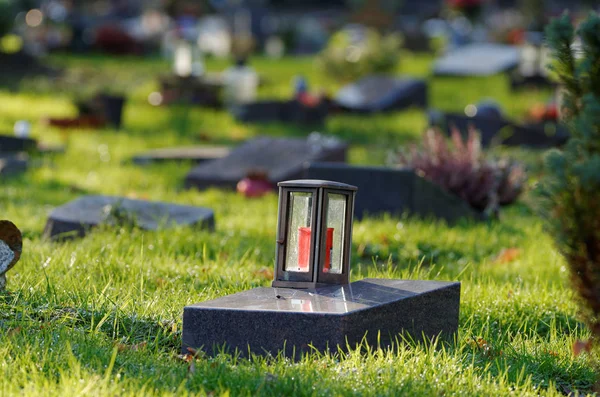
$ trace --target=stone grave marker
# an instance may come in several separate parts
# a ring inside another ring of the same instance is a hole
[[[407,212],[423,217],[432,216],[443,219],[451,223],[455,222],[462,218],[483,219],[483,215],[470,207],[467,203],[458,197],[446,192],[441,188],[418,175],[413,170],[406,168],[374,167],[370,166],[350,166],[345,164],[327,163],[310,163],[305,166],[304,178],[315,179],[334,180],[357,186],[361,194],[356,196],[355,207],[355,215],[359,217],[387,213],[398,215]]]
[[[54,209],[49,216],[44,231],[45,236],[53,239],[62,238],[82,237],[93,227],[104,223],[111,224],[131,223],[145,230],[156,230],[163,227],[172,227],[178,225],[199,226],[214,230],[214,215],[213,210],[207,208],[150,201],[129,199],[120,197],[96,195],[90,195],[81,197]]]
[[[427,93],[427,85],[424,80],[407,78],[399,79],[392,77],[375,75],[363,78],[340,89],[334,100],[334,105],[346,111],[361,112],[368,113],[395,110],[400,110],[411,106],[415,106],[423,108],[427,107],[428,100]]]
[[[245,357],[250,349],[253,354],[263,355],[269,353],[276,356],[280,350],[288,357],[298,359],[301,353],[315,351],[337,351],[338,347],[344,350],[366,340],[370,346],[389,346],[396,342],[399,334],[407,333],[419,341],[424,337],[433,338],[441,336],[448,341],[458,329],[460,282],[378,279],[364,279],[350,284],[308,289],[262,287],[185,307],[183,321],[182,352],[188,354],[187,347],[201,349],[211,355],[224,344],[229,352],[237,351]]]
[[[224,84],[220,76],[212,74],[207,74],[201,77],[191,76],[178,76],[174,75],[169,75],[161,76],[159,81],[161,88],[162,104],[167,105],[173,103],[182,103],[214,108],[218,108],[222,107],[221,92]]]
[[[554,122],[533,123],[525,124],[516,124],[507,119],[501,117],[475,116],[471,117],[455,113],[447,113],[441,115],[437,121],[430,118],[430,124],[439,126],[449,135],[453,126],[457,128],[465,137],[470,126],[474,127],[480,133],[482,146],[487,147],[493,144],[501,144],[509,146],[524,146],[542,148],[559,146],[563,144],[568,140],[569,134],[567,129],[563,126]]]
[[[13,176],[21,173],[26,171],[29,165],[29,159],[27,154],[23,153],[0,153],[0,177]]]
[[[0,135],[0,153],[28,152],[37,149],[37,143],[36,139],[19,137],[13,135]]]
[[[303,174],[303,166],[306,161],[318,161],[345,162],[346,158],[347,145],[337,139],[311,134],[308,139],[290,138],[276,138],[262,137],[253,139],[232,150],[228,156],[201,164],[191,170],[185,178],[185,187],[203,189],[213,187],[235,189],[238,182],[252,172],[262,172],[266,174],[269,182],[274,184],[283,180],[298,178]]]
[[[188,161],[195,163],[200,163],[224,157],[229,154],[230,150],[228,147],[220,146],[192,146],[190,147],[181,147],[154,149],[137,155],[132,158],[133,163],[140,165],[145,165],[154,163]]]
[[[304,104],[296,100],[267,100],[238,105],[231,108],[231,112],[237,120],[244,122],[283,122],[292,123],[300,125],[323,125],[328,113],[329,105],[326,101],[310,106]]]
[[[514,46],[486,43],[477,43],[463,46],[449,52],[434,62],[433,75],[456,76],[486,76],[499,73],[504,72],[517,67],[519,63],[520,57],[519,49]]]

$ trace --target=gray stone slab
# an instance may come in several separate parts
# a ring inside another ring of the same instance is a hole
[[[170,162],[187,161],[195,163],[199,163],[224,157],[229,154],[230,150],[228,147],[220,146],[194,146],[192,147],[184,147],[164,148],[152,150],[135,156],[132,159],[133,163],[140,165],[145,165],[155,163]]]
[[[506,45],[486,43],[479,43],[466,45],[453,50],[442,57],[435,62],[433,70],[435,75],[470,76],[486,76],[506,71],[516,67],[519,63],[520,55],[518,47]]]
[[[54,209],[49,216],[44,232],[45,236],[51,238],[65,238],[83,236],[93,227],[103,223],[116,224],[120,222],[133,221],[138,227],[148,230],[156,230],[160,228],[181,225],[190,226],[194,225],[214,229],[214,215],[213,210],[207,208],[181,205],[159,202],[129,199],[120,197],[95,195],[81,197]]]
[[[26,171],[29,166],[29,159],[27,155],[23,153],[13,154],[0,153],[0,177],[12,176],[20,174]]]
[[[184,307],[183,319],[182,352],[187,353],[187,347],[203,350],[211,355],[223,346],[230,351],[238,350],[243,356],[250,352],[257,354],[276,354],[281,351],[290,356],[315,349],[321,351],[343,349],[358,344],[365,338],[369,345],[386,347],[400,339],[399,334],[406,333],[416,340],[440,336],[449,339],[457,331],[459,314],[460,282],[450,282],[381,279],[365,279],[349,284],[307,290],[269,287],[257,288],[205,302]]]
[[[228,156],[199,165],[191,170],[186,177],[185,184],[188,188],[194,187],[200,189],[215,187],[234,189],[239,181],[247,176],[249,172],[258,171],[264,172],[271,183],[275,184],[284,180],[298,179],[302,176],[304,163],[308,161],[320,161],[345,162],[346,158],[347,145],[335,139],[325,137],[304,139],[262,137],[253,139],[232,150]]]
[[[427,85],[424,80],[408,78],[394,78],[387,76],[368,76],[344,87],[337,93],[334,104],[345,110],[350,111],[369,113],[393,110],[400,110],[411,106],[415,106],[423,108],[427,107]]]
[[[283,101],[277,100],[268,100],[234,106],[230,109],[235,118],[239,121],[246,122],[283,122],[292,123],[296,125],[308,125],[319,126],[324,124],[329,110],[329,105],[325,101],[315,106],[307,106],[295,100],[287,100]]]
[[[456,127],[465,138],[468,134],[469,127],[473,127],[480,133],[482,146],[487,147],[491,145],[522,146],[537,148],[544,148],[560,146],[566,143],[570,135],[567,129],[563,125],[553,122],[549,122],[522,124],[516,124],[507,119],[483,116],[476,116],[470,117],[456,113],[441,114],[441,120],[430,120],[430,124],[439,126],[450,136],[452,127]]]
[[[12,135],[0,135],[0,153],[7,153],[26,152],[31,151],[36,149],[37,144],[36,140],[29,138],[23,138]]]
[[[360,192],[355,199],[355,215],[359,218],[368,214],[375,215],[383,213],[389,213],[397,215],[407,212],[424,217],[432,216],[443,219],[451,223],[455,222],[462,218],[481,219],[483,216],[458,197],[448,193],[436,185],[416,174],[413,170],[406,168],[374,167],[368,166],[350,166],[345,164],[325,163],[311,163],[306,165],[303,178],[333,180],[357,186]]]

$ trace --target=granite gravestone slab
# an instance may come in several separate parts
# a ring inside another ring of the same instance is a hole
[[[520,59],[519,49],[514,46],[486,43],[481,43],[477,44],[471,44],[460,47],[448,53],[436,61],[434,65],[433,71],[435,75],[460,76],[486,76],[506,71],[518,66]]]
[[[387,347],[400,340],[399,335],[405,333],[417,340],[439,337],[449,339],[457,332],[459,315],[460,283],[454,282],[424,281],[381,279],[364,279],[353,283],[305,290],[288,288],[257,288],[205,302],[185,307],[183,317],[182,352],[188,353],[187,348],[201,349],[211,355],[223,347],[230,352],[237,350],[242,356],[251,353],[262,355],[283,352],[289,357],[299,358],[301,353],[313,351],[337,351],[338,347],[344,350],[365,340],[371,346]]]
[[[29,161],[27,155],[23,153],[13,154],[6,154],[0,153],[0,177],[13,176],[22,173],[26,171],[29,165]]]
[[[28,152],[36,149],[37,145],[37,141],[33,139],[29,138],[24,138],[11,135],[0,135],[0,153]]]
[[[398,79],[385,76],[368,76],[360,80],[344,87],[339,91],[334,100],[334,104],[343,110],[357,112],[369,113],[393,110],[400,110],[411,106],[415,106],[423,108],[427,107],[427,86],[424,80],[404,78],[405,79]]]
[[[212,210],[207,208],[141,200],[137,200],[111,196],[92,195],[81,197],[55,209],[50,214],[45,227],[44,236],[51,238],[59,238],[82,237],[93,227],[102,224],[117,224],[125,222],[131,222],[143,229],[150,230],[156,230],[163,227],[171,227],[177,225],[198,226],[210,229],[214,229],[214,214]]]
[[[511,73],[510,78],[510,86],[512,90],[526,89],[537,88],[547,89],[551,89],[556,88],[557,84],[545,76],[540,74],[536,74],[529,76],[524,76],[518,73]]]
[[[345,162],[346,158],[347,145],[334,138],[310,135],[308,139],[280,138],[272,138],[264,137],[253,139],[231,151],[228,156],[199,165],[189,172],[185,180],[185,187],[192,188],[205,189],[211,187],[235,189],[238,182],[252,172],[264,172],[267,176],[268,181],[273,184],[285,180],[296,179],[302,176],[304,163],[308,161],[322,161]]]
[[[195,163],[200,163],[224,157],[229,154],[230,150],[229,148],[221,146],[197,146],[193,147],[180,147],[156,149],[137,155],[132,158],[133,163],[140,165],[144,165],[156,163],[170,162],[187,161]]]
[[[447,113],[442,115],[440,120],[430,120],[430,124],[439,126],[450,136],[452,127],[456,127],[465,138],[467,136],[469,127],[473,127],[480,133],[482,146],[487,147],[493,144],[501,144],[509,146],[525,146],[539,148],[543,148],[559,146],[563,145],[568,140],[569,136],[568,130],[563,126],[554,122],[530,123],[521,125],[513,123],[509,120],[502,118],[482,116],[475,116],[471,117],[455,113]]]
[[[544,148],[562,146],[568,141],[570,134],[565,126],[561,124],[553,122],[542,122],[540,123],[531,123],[519,125],[514,125],[510,134],[505,137],[501,144],[512,146],[526,146],[536,148]]]
[[[413,170],[406,168],[351,166],[343,164],[327,163],[311,163],[306,165],[304,178],[334,180],[352,185],[357,186],[360,192],[355,198],[355,215],[358,217],[388,213],[399,215],[406,212],[424,217],[431,216],[443,219],[451,223],[463,218],[478,219],[483,219],[483,215],[473,209],[462,199],[445,191],[441,188],[418,175]]]
[[[161,87],[162,103],[166,105],[173,103],[188,103],[200,106],[215,108],[219,108],[222,106],[221,93],[224,84],[221,77],[211,74],[207,74],[201,77],[191,76],[183,77],[175,75],[170,75],[162,76],[159,82]]]
[[[313,106],[305,105],[295,100],[280,101],[274,100],[268,101],[261,101],[233,106],[230,111],[238,121],[247,122],[286,122],[301,125],[323,125],[327,116],[329,105],[325,102],[320,103]]]

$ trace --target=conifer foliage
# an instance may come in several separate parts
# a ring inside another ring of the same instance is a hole
[[[553,57],[552,67],[563,86],[564,94],[561,106],[562,115],[570,130],[571,138],[562,150],[552,150],[545,156],[547,175],[542,181],[541,188],[544,195],[544,209],[549,229],[555,240],[556,245],[568,263],[573,284],[581,300],[586,321],[596,341],[600,338],[600,16],[592,14],[575,29],[567,14],[552,21],[546,28],[547,45],[551,48]],[[578,36],[581,41],[580,49],[572,45]]]

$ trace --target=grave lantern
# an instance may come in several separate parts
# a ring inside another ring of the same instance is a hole
[[[343,183],[319,180],[293,180],[279,183],[279,204],[275,274],[272,287],[303,288],[314,288],[334,284],[348,284],[354,203],[357,188]]]
[[[547,76],[548,72],[546,66],[549,62],[549,49],[543,44],[543,33],[539,32],[527,32],[525,40],[520,49],[519,71],[521,75],[525,77],[538,76]]]

